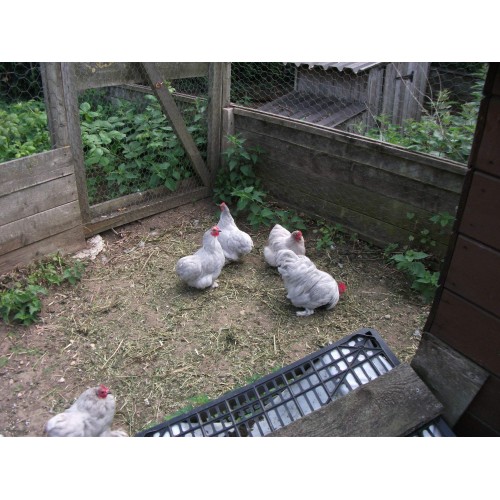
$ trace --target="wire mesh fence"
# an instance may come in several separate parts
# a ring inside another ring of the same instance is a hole
[[[326,63],[231,63],[231,103],[313,124],[354,133],[382,141],[402,146],[410,150],[429,154],[463,163],[467,162],[474,133],[487,67],[487,63],[395,63],[379,62],[357,63],[334,62]]]
[[[154,200],[172,192],[185,192],[199,183],[190,160],[170,121],[164,114],[158,101],[147,82],[146,76],[142,75],[137,84],[125,84],[85,90],[79,94],[79,108],[89,201],[93,205],[127,195],[139,194],[142,201]],[[166,83],[202,158],[206,160],[207,152],[207,84],[205,78],[172,80]]]
[[[49,133],[45,109],[43,89],[39,63],[32,63],[0,62],[0,163],[51,149]]]

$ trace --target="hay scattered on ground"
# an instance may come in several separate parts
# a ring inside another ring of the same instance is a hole
[[[88,265],[82,281],[76,286],[53,290],[45,300],[42,322],[29,328],[1,326],[2,344],[0,355],[9,357],[7,364],[0,369],[0,391],[7,404],[0,412],[0,433],[7,435],[41,435],[44,423],[52,414],[63,410],[87,387],[100,383],[108,384],[117,398],[116,427],[124,427],[132,434],[161,421],[167,416],[188,406],[212,399],[294,361],[363,327],[376,328],[401,362],[410,360],[416,349],[428,311],[408,290],[407,283],[400,273],[385,264],[379,251],[358,242],[338,245],[329,251],[316,252],[312,233],[304,232],[309,255],[320,269],[328,271],[337,279],[347,283],[348,291],[332,311],[318,311],[310,317],[296,317],[296,308],[288,301],[279,273],[265,264],[261,253],[269,230],[255,232],[240,221],[240,227],[253,235],[255,250],[241,262],[226,266],[218,280],[219,288],[201,291],[189,288],[178,280],[173,268],[181,256],[193,253],[200,245],[203,232],[217,220],[213,204],[202,201],[105,233],[106,250]]]

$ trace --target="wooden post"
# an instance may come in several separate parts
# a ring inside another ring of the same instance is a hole
[[[64,98],[64,104],[66,111],[66,118],[68,138],[72,153],[75,165],[75,177],[78,191],[78,195],[83,225],[91,221],[91,217],[88,197],[86,176],[83,153],[83,147],[81,134],[77,89],[74,73],[74,63],[61,63],[61,74]]]
[[[61,69],[61,63],[40,63],[41,73],[44,95],[45,104],[47,115],[49,132],[51,138],[52,148],[57,148],[69,145],[68,129],[67,125]]]
[[[210,186],[214,185],[217,169],[220,163],[221,147],[221,139],[223,96],[223,72],[225,63],[209,63],[208,106],[208,132],[207,161],[210,174]]]

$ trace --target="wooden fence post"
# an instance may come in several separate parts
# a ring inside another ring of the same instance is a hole
[[[75,177],[78,191],[78,195],[83,225],[90,222],[91,218],[83,153],[83,145],[81,135],[77,88],[74,71],[74,63],[61,63],[61,72],[67,130],[68,138],[75,164]]]

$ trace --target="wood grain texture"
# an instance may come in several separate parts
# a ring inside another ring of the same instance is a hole
[[[465,355],[477,364],[495,375],[500,377],[500,319],[445,288],[444,289],[429,332],[452,347],[459,352]]]
[[[500,96],[494,96],[490,98],[487,113],[481,140],[481,146],[477,153],[475,167],[482,171],[496,176],[500,178]]]
[[[475,171],[473,176],[471,185],[468,193],[467,202],[462,215],[459,228],[460,232],[496,249],[500,251],[500,178],[488,175]]]
[[[268,435],[270,437],[387,437],[406,436],[441,414],[443,407],[408,364],[400,364],[387,373],[300,419]]]
[[[80,225],[23,247],[8,253],[1,256],[0,261],[0,275],[11,271],[18,266],[21,267],[28,265],[34,260],[38,259],[46,255],[59,252],[65,254],[76,252],[86,247],[82,226]]]
[[[74,201],[63,205],[61,205],[14,222],[1,226],[0,235],[0,255],[3,255],[46,238],[81,225],[81,220],[78,201]]]
[[[434,336],[424,332],[417,351],[411,362],[411,366],[429,388],[444,407],[442,415],[451,427],[456,423],[479,392],[488,377],[488,372]]]
[[[457,239],[454,251],[445,283],[446,288],[500,318],[500,252],[460,234]]]

